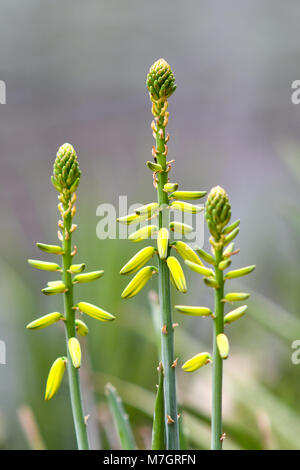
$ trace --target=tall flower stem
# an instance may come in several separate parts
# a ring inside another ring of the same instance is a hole
[[[165,260],[159,259],[159,296],[161,315],[161,342],[162,360],[164,375],[164,388],[166,443],[167,449],[175,450],[179,447],[177,408],[175,366],[171,367],[174,361],[174,337],[171,302],[170,295],[170,276],[168,267]],[[161,165],[162,170],[157,176],[157,194],[158,200],[161,210],[159,214],[159,229],[164,228],[169,228],[169,213],[168,209],[169,203],[168,193],[163,190],[165,185],[168,181],[168,171],[166,159],[166,133],[165,129],[168,117],[168,113],[166,112],[167,104],[167,100],[163,100],[153,106],[153,111],[156,118],[155,126],[153,126],[156,142],[156,147],[155,151],[157,162]]]
[[[223,364],[223,359],[221,358],[217,344],[217,336],[224,332],[224,302],[222,302],[224,295],[224,287],[223,272],[217,268],[222,259],[222,247],[216,251],[215,255],[216,261],[215,276],[219,287],[215,289],[215,313],[213,335],[213,366],[212,383],[213,381],[212,390],[212,422],[211,445],[211,450],[222,450],[222,386]]]
[[[64,253],[62,257],[63,263],[63,271],[62,275],[63,281],[66,287],[66,291],[64,294],[64,306],[65,326],[66,344],[68,359],[67,365],[71,403],[73,417],[78,447],[79,450],[87,450],[89,449],[86,425],[84,418],[81,395],[79,376],[79,370],[73,366],[68,345],[69,339],[76,336],[75,321],[75,311],[73,308],[73,286],[71,274],[69,270],[72,263],[71,233],[72,217],[68,200],[64,205],[64,213],[67,214],[64,218],[63,227],[63,242],[62,244]]]

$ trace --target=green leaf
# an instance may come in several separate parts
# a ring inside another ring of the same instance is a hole
[[[164,418],[164,402],[163,379],[163,370],[161,362],[158,369],[159,377],[159,382],[157,391],[153,421],[152,436],[152,443],[151,450],[165,450],[165,429],[164,423],[165,419]]]
[[[136,450],[137,447],[129,421],[128,415],[126,413],[121,399],[118,395],[115,388],[108,382],[105,389],[107,397],[110,410],[113,417],[114,423],[120,440],[121,446],[123,450]]]

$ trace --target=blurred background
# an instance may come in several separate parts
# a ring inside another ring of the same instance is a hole
[[[96,207],[103,202],[117,205],[119,195],[127,195],[129,204],[150,202],[155,197],[151,175],[144,163],[152,157],[151,108],[145,84],[146,72],[156,59],[163,57],[171,64],[179,87],[170,100],[169,157],[176,160],[171,177],[185,189],[202,190],[220,184],[228,191],[233,209],[233,219],[241,218],[241,228],[237,243],[242,252],[234,260],[234,267],[256,263],[256,272],[241,282],[232,283],[230,287],[252,293],[247,316],[230,327],[231,355],[225,364],[224,395],[224,429],[227,435],[225,449],[300,449],[300,367],[291,362],[292,342],[300,338],[299,302],[300,218],[298,211],[300,192],[300,107],[291,103],[291,83],[299,78],[299,2],[285,4],[280,0],[228,2],[153,0],[149,2],[135,0],[87,1],[29,1],[3,0],[0,7],[2,22],[0,31],[1,75],[7,86],[7,105],[0,105],[0,139],[1,157],[0,190],[1,231],[0,240],[0,339],[6,342],[7,365],[0,365],[0,448],[5,449],[72,449],[76,447],[69,401],[67,379],[52,402],[44,402],[43,395],[49,369],[56,356],[64,354],[64,334],[57,325],[37,332],[26,331],[25,325],[38,316],[62,308],[61,296],[46,297],[40,292],[52,274],[32,270],[27,264],[26,258],[42,258],[34,242],[56,243],[57,219],[57,194],[49,180],[57,149],[63,142],[71,142],[76,149],[82,173],[78,196],[76,243],[80,249],[76,262],[86,262],[89,269],[105,269],[105,276],[94,284],[76,287],[76,300],[86,300],[100,305],[117,316],[116,322],[105,325],[89,318],[90,335],[82,343],[86,351],[82,375],[86,408],[90,416],[90,438],[94,449],[120,447],[104,395],[105,383],[112,382],[123,399],[140,448],[149,448],[156,376],[157,352],[148,294],[150,289],[156,290],[156,279],[133,300],[121,301],[120,294],[128,279],[119,277],[119,270],[137,248],[125,240],[99,240],[96,236]],[[211,369],[207,367],[191,375],[178,373],[178,386],[187,448],[209,448],[209,428]],[[180,363],[202,350],[211,350],[211,322],[207,319],[183,317],[174,312],[174,318],[180,325],[176,332],[176,348]],[[173,303],[211,305],[211,293],[196,274],[185,270],[189,289],[185,297],[174,292]],[[208,235],[205,231],[205,248],[209,248]]]

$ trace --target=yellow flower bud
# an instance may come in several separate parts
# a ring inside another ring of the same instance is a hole
[[[157,238],[157,245],[159,257],[162,259],[164,259],[166,258],[168,253],[169,233],[167,229],[165,228],[161,228],[158,233]]]
[[[198,316],[212,316],[213,312],[208,308],[207,307],[195,306],[175,305],[175,309],[180,313],[185,315]]]
[[[213,276],[214,274],[214,273],[211,269],[206,267],[202,265],[197,264],[188,260],[185,260],[185,264],[191,269],[196,272],[204,276]]]
[[[75,337],[71,337],[68,341],[68,347],[73,366],[75,367],[73,368],[79,368],[81,365],[81,349],[80,344],[77,338]]]
[[[148,225],[148,226],[143,227],[130,235],[129,235],[128,239],[134,242],[138,242],[142,241],[151,237],[153,233],[157,231],[157,226],[152,225]]]
[[[192,372],[198,369],[207,364],[212,362],[212,356],[207,352],[203,352],[196,355],[187,361],[183,364],[182,369],[187,372]]]
[[[79,274],[74,277],[73,279],[73,283],[82,283],[91,282],[98,279],[103,276],[104,272],[103,270],[98,270],[100,271],[95,271],[83,274]]]
[[[245,305],[244,305],[233,310],[227,314],[226,314],[224,318],[224,322],[225,324],[229,324],[237,320],[242,317],[245,313],[248,307]]]
[[[153,266],[146,266],[139,271],[123,291],[121,295],[122,299],[130,298],[138,294],[151,278],[152,276],[158,272],[157,268]]]
[[[48,271],[61,271],[61,267],[56,263],[48,262],[37,260],[30,259],[29,258],[28,263],[37,269]]]
[[[115,319],[115,317],[109,313],[102,309],[94,305],[87,302],[80,302],[75,305],[75,308],[77,308],[82,312],[98,320],[103,321],[111,321]]]
[[[54,362],[50,370],[47,381],[45,395],[45,400],[50,400],[57,392],[60,386],[64,373],[66,366],[67,359],[64,357],[60,357]]]
[[[184,260],[188,260],[199,265],[203,265],[202,261],[199,258],[195,252],[189,245],[182,241],[176,241],[171,244],[171,246],[175,247],[175,248],[178,253]]]
[[[141,267],[142,269],[143,265],[151,259],[153,255],[155,250],[154,247],[149,246],[144,248],[134,255],[123,267],[120,272],[120,274],[131,274],[137,272]]]
[[[178,290],[182,293],[186,293],[187,289],[185,277],[181,266],[179,262],[175,257],[171,256],[170,255],[167,259],[167,264],[171,274],[174,283],[177,290]]]
[[[227,336],[223,333],[218,334],[216,340],[217,341],[217,345],[219,352],[221,358],[226,360],[229,354],[229,344]]]
[[[78,319],[75,320],[75,325],[77,333],[81,336],[86,336],[88,334],[89,330],[87,326],[82,320]]]
[[[26,326],[27,329],[35,330],[44,328],[53,324],[64,318],[62,314],[58,312],[55,312],[48,314],[41,317],[33,321]]]
[[[183,235],[193,232],[193,227],[187,224],[182,223],[174,221],[169,224],[169,226],[171,231],[179,233]]]
[[[179,211],[194,214],[198,213],[204,210],[204,208],[199,206],[188,203],[187,203],[180,201],[173,201],[170,205],[171,208]]]

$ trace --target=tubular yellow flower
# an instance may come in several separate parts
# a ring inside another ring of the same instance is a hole
[[[227,258],[227,259],[224,260],[219,263],[218,268],[219,270],[223,271],[228,268],[231,264],[231,260]]]
[[[48,253],[60,255],[63,254],[63,250],[61,246],[55,245],[51,245],[40,243],[36,243],[37,247],[42,251]]]
[[[48,271],[61,271],[61,267],[56,263],[51,262],[47,262],[38,260],[28,259],[28,263],[37,269]]]
[[[175,246],[174,247],[178,253],[184,260],[188,260],[192,262],[201,266],[203,266],[203,264],[193,249],[188,245],[182,241],[176,241],[171,244],[171,246]]]
[[[62,314],[58,312],[55,312],[48,314],[41,317],[33,321],[26,326],[27,329],[35,330],[44,328],[53,324],[64,318]]]
[[[169,224],[170,230],[181,234],[183,235],[191,233],[194,230],[193,227],[187,224],[182,223],[174,221]]]
[[[136,272],[147,262],[151,259],[154,253],[155,249],[155,248],[150,246],[144,248],[134,255],[123,267],[120,272],[120,274],[131,274]]]
[[[195,371],[205,365],[212,362],[212,358],[209,352],[203,352],[196,355],[187,361],[183,364],[182,369],[187,372],[191,372]]]
[[[170,196],[171,198],[180,199],[190,200],[199,199],[205,196],[208,193],[205,191],[174,191]]]
[[[227,358],[229,354],[229,344],[227,336],[223,333],[220,333],[217,337],[216,339],[219,352],[220,355],[222,359],[227,359]]]
[[[94,305],[87,302],[78,302],[74,307],[79,309],[82,312],[98,320],[103,321],[111,321],[115,319],[115,317],[111,314],[100,308]]]
[[[224,301],[230,302],[241,301],[247,300],[250,296],[250,294],[248,293],[229,293],[225,295]]]
[[[77,333],[81,336],[86,336],[88,334],[89,330],[87,326],[82,320],[78,319],[75,320],[75,325]]]
[[[66,357],[59,357],[61,358],[56,359],[51,368],[48,377],[46,387],[45,396],[45,400],[50,400],[57,392],[60,386],[64,373],[66,367],[66,363],[67,361]]]
[[[157,231],[157,226],[153,225],[149,225],[144,227],[143,227],[130,235],[129,235],[128,239],[134,242],[138,242],[142,241],[151,237],[153,233]]]
[[[173,282],[174,282],[177,289],[178,290],[182,293],[186,293],[187,289],[185,277],[181,266],[179,262],[175,257],[171,256],[170,255],[167,259],[167,264],[169,269],[172,276]]]
[[[172,192],[176,191],[178,187],[178,183],[166,183],[164,186],[163,190],[166,192]]]
[[[227,278],[227,280],[236,278],[244,276],[249,274],[254,270],[256,266],[255,265],[251,265],[246,267],[231,271],[227,272],[225,276],[225,281]]]
[[[191,269],[196,272],[204,276],[213,276],[214,274],[214,273],[211,269],[206,267],[202,265],[200,265],[188,260],[185,260],[185,264]]]
[[[224,318],[224,322],[225,324],[229,324],[237,320],[242,317],[245,313],[248,307],[245,305],[244,305],[233,310],[227,314],[226,314]]]
[[[73,274],[78,274],[84,271],[84,270],[86,266],[85,262],[80,264],[74,264],[70,266],[69,271],[70,272]]]
[[[204,210],[204,208],[199,206],[188,203],[187,203],[180,201],[173,201],[170,205],[171,208],[179,211],[184,212],[195,214],[200,212]]]
[[[175,309],[180,313],[185,315],[196,316],[212,316],[213,312],[209,308],[200,306],[191,306],[179,305],[175,305]]]
[[[145,220],[147,219],[147,215],[145,216],[140,216],[136,213],[135,213],[120,217],[116,220],[120,223],[122,223],[127,225],[140,223],[140,222]]]
[[[165,228],[161,228],[158,233],[157,238],[157,245],[159,257],[162,259],[164,259],[166,258],[168,253],[169,233],[167,229]]]
[[[139,293],[146,284],[151,278],[152,276],[158,272],[157,268],[153,266],[146,266],[139,271],[123,291],[121,295],[122,298],[125,299],[130,298],[134,296]]]
[[[135,210],[136,214],[140,216],[143,215],[151,216],[156,213],[159,209],[159,205],[157,202],[153,202],[146,205],[142,206]]]
[[[98,270],[100,271],[95,271],[83,274],[79,274],[74,277],[73,279],[73,283],[82,283],[91,282],[98,279],[103,276],[104,272],[103,270]]]
[[[68,342],[68,347],[72,362],[72,363],[75,368],[79,368],[81,365],[81,349],[80,344],[77,338],[75,337],[71,337]]]
[[[57,294],[64,293],[67,291],[65,284],[61,281],[56,281],[48,283],[48,287],[42,289],[42,293],[43,293],[46,295],[53,295]]]

